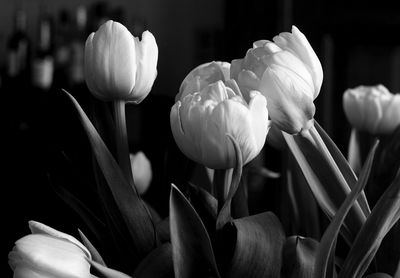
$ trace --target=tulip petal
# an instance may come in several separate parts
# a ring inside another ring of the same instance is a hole
[[[66,240],[74,244],[82,250],[86,255],[89,259],[91,259],[91,255],[89,251],[82,243],[72,236],[65,233],[59,231],[51,227],[39,222],[33,221],[29,221],[29,227],[33,235],[34,234],[43,234],[62,239]]]
[[[289,51],[296,56],[301,59],[303,63],[305,63],[312,76],[312,81],[313,79],[315,89],[313,99],[314,99],[318,96],[322,83],[323,77],[323,73],[321,64],[318,58],[310,44],[307,39],[304,35],[296,26],[292,26],[292,33],[285,32],[278,35],[273,38],[273,41],[280,47],[285,50]]]
[[[262,78],[260,88],[262,88],[262,92],[267,99],[267,105],[269,114],[272,121],[279,126],[280,129],[291,134],[296,134],[309,126],[315,112],[315,107],[308,93],[311,90],[306,82],[294,72],[283,67],[277,65],[267,68]]]
[[[383,115],[379,129],[379,133],[384,134],[389,134],[393,132],[400,124],[400,94],[396,94],[390,99],[388,104],[384,110]]]
[[[142,35],[142,40],[140,41],[136,38],[134,38],[135,42],[136,54],[137,71],[136,76],[136,84],[131,94],[137,95],[141,95],[144,97],[137,102],[139,102],[149,93],[152,87],[157,74],[158,47],[155,39],[152,33],[148,31],[144,31]]]
[[[29,269],[33,270],[37,270],[41,273],[49,273],[53,275],[51,277],[71,277],[79,278],[90,277],[90,266],[87,260],[87,256],[82,250],[82,249],[68,241],[42,234],[31,234],[20,239],[16,242],[13,250],[10,254],[10,260],[16,258],[20,259],[9,264],[15,266],[15,272],[23,274],[29,272]],[[19,254],[15,256],[14,252]],[[29,276],[20,276],[24,278]],[[35,271],[32,272],[34,275]]]
[[[135,82],[140,70],[136,66],[137,61],[135,43],[134,38],[125,26],[115,21],[111,21],[108,40],[109,48],[107,52],[108,56],[105,56],[108,61],[109,70],[108,73],[108,85],[113,94],[113,98],[118,98],[125,99],[129,93],[131,93],[135,86]]]

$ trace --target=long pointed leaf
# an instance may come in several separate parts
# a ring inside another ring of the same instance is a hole
[[[121,272],[107,267],[92,260],[89,260],[89,262],[94,269],[99,273],[100,277],[101,278],[132,278],[132,277],[127,275],[127,274]]]
[[[204,226],[201,220],[196,212],[184,195],[172,184],[170,199],[170,220],[171,238],[174,270],[176,278],[196,277],[220,277],[217,267],[210,239]]]
[[[106,265],[103,259],[98,251],[94,246],[84,234],[81,230],[78,229],[79,234],[84,245],[87,248],[91,254],[94,261],[104,266],[106,266]]]
[[[135,251],[140,257],[150,252],[155,245],[155,233],[154,226],[148,211],[134,188],[126,180],[120,168],[95,128],[78,103],[72,95],[64,91],[74,105],[79,115],[82,124],[87,134],[94,154],[110,189],[117,205],[123,217],[135,245]]]
[[[361,277],[367,269],[378,249],[384,237],[393,226],[399,219],[400,199],[400,170],[399,170],[396,177],[393,182],[377,202],[366,222],[360,231],[353,245],[348,254],[339,277],[341,278],[356,277]]]
[[[321,137],[324,142],[337,165],[350,188],[354,188],[357,182],[357,178],[354,172],[350,166],[346,159],[333,141],[325,131],[318,123],[317,121],[314,121],[314,125],[318,133]],[[358,202],[366,217],[369,215],[371,211],[366,197],[363,190],[357,201]]]
[[[361,172],[359,181],[356,186],[347,197],[343,203],[322,237],[317,253],[316,265],[314,275],[315,278],[325,278],[328,274],[328,277],[332,277],[333,273],[327,273],[329,260],[333,255],[334,257],[335,244],[341,227],[347,214],[360,194],[367,183],[377,145],[376,143],[369,155],[367,160]]]
[[[350,188],[321,138],[315,128],[311,128],[309,131],[305,131],[301,136],[292,136],[283,132],[284,137],[289,147],[297,161],[318,203],[327,216],[332,219],[338,210],[343,201],[350,192]],[[350,211],[342,228],[341,232],[347,243],[350,245],[365,221],[366,216],[357,202]]]

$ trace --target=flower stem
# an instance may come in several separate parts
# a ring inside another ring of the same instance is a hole
[[[115,133],[117,148],[117,159],[120,166],[124,175],[127,179],[129,183],[133,185],[133,179],[130,159],[129,154],[129,146],[127,133],[126,122],[126,118],[125,107],[126,103],[125,100],[117,100],[113,102],[113,108],[116,126]]]
[[[230,187],[232,176],[233,169],[218,169],[214,171],[214,175],[213,184],[214,192],[216,192],[216,197],[218,201],[218,212],[220,212],[225,203],[226,199],[227,199]]]

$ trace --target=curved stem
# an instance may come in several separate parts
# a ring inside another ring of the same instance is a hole
[[[126,122],[126,116],[125,107],[126,103],[125,100],[117,100],[113,102],[113,108],[116,126],[115,133],[117,148],[117,159],[120,166],[124,175],[127,179],[129,183],[133,185],[133,178],[130,159],[129,154],[129,146],[127,133]]]
[[[218,201],[218,212],[220,212],[225,203],[226,200],[229,192],[231,181],[233,169],[217,169],[219,170],[214,170],[214,175],[213,184],[214,192],[216,193],[216,197]]]

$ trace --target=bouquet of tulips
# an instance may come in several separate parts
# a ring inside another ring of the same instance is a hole
[[[138,105],[150,92],[157,75],[158,47],[151,32],[143,32],[141,40],[132,36],[124,26],[109,20],[87,38],[85,49],[85,75],[87,86],[94,96],[111,105],[113,115],[104,115],[109,111],[98,109],[91,120],[70,93],[63,91],[75,109],[89,140],[95,162],[93,168],[96,178],[96,193],[104,210],[101,219],[92,216],[78,200],[64,193],[65,198],[84,219],[89,233],[79,230],[80,240],[38,222],[30,221],[31,234],[18,240],[9,255],[9,263],[16,277],[178,277],[313,277],[317,278],[340,277],[400,277],[400,238],[398,220],[400,216],[400,130],[400,98],[380,86],[373,88],[360,87],[345,92],[343,100],[346,113],[354,129],[350,138],[348,160],[314,118],[315,110],[314,100],[319,95],[323,79],[321,63],[304,34],[293,25],[291,32],[282,33],[269,40],[257,40],[242,58],[229,62],[213,61],[197,66],[183,79],[170,114],[171,130],[178,148],[192,163],[205,170],[210,184],[197,184],[188,180],[180,184],[171,184],[168,217],[163,218],[141,197],[151,178],[150,166],[143,154],[130,155],[126,128],[125,107],[131,103]],[[282,224],[282,216],[270,211],[254,213],[249,209],[249,181],[253,175],[264,175],[270,179],[280,176],[284,194],[277,196],[287,207],[290,223]],[[264,154],[265,143],[279,148],[284,158],[282,173],[274,173],[262,166],[255,168],[255,159]],[[368,131],[373,138],[362,155],[360,133]],[[370,201],[365,191],[373,192],[374,202]],[[322,218],[327,225],[321,225]]]

